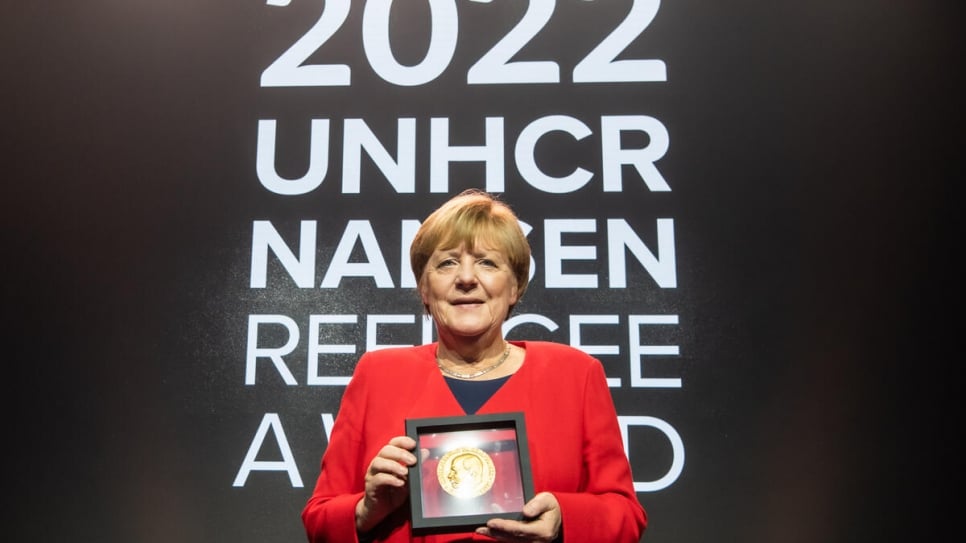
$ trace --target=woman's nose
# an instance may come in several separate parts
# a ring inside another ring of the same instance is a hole
[[[474,285],[476,282],[476,277],[475,270],[472,264],[468,263],[460,263],[457,272],[457,280],[460,285]]]

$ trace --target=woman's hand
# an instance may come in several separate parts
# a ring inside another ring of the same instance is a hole
[[[478,528],[476,532],[504,542],[552,542],[559,536],[562,522],[559,504],[554,495],[548,492],[541,492],[523,506],[524,521],[518,521],[503,519],[492,519],[488,521],[486,526]]]
[[[416,464],[416,458],[411,452],[416,446],[415,440],[407,436],[398,436],[391,439],[387,445],[383,447],[371,462],[366,472],[364,497],[356,505],[355,518],[356,528],[359,533],[366,533],[372,529],[387,516],[404,503],[408,496],[407,482],[408,478],[408,467]]]

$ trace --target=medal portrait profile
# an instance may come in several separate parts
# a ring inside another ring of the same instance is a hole
[[[479,448],[469,447],[462,447],[451,450],[442,456],[437,467],[437,477],[441,487],[449,494],[459,498],[472,498],[480,496],[489,491],[494,482],[496,474],[494,463],[488,454]]]

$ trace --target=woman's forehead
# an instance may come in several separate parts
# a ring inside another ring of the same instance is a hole
[[[476,239],[470,240],[450,240],[450,243],[445,243],[438,247],[435,252],[448,254],[461,252],[486,253],[503,253],[503,249],[500,248],[498,244],[484,237],[477,237]]]

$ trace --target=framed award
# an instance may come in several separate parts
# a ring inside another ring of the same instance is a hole
[[[483,525],[491,518],[522,519],[522,507],[534,495],[524,419],[522,412],[454,417],[406,419],[406,434],[417,442],[417,464],[409,468],[410,499],[413,531],[418,534],[468,531]]]

